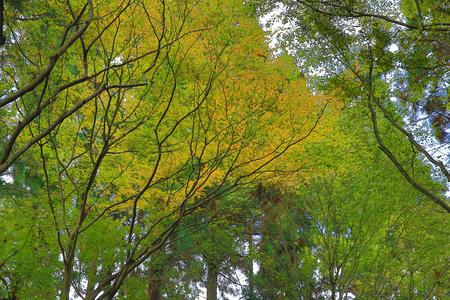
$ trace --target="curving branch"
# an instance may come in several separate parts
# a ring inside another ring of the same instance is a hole
[[[381,104],[377,99],[375,99],[375,103],[380,109],[383,113],[384,117],[398,130],[407,137],[410,142],[420,153],[424,154],[427,159],[433,164],[438,167],[445,176],[446,177],[448,182],[450,182],[450,174],[449,172],[442,162],[435,159],[429,153],[429,152],[424,149],[415,139],[413,135],[397,123]]]
[[[324,1],[320,2],[308,0],[298,0],[295,2],[301,4],[310,9],[318,13],[333,17],[358,18],[368,17],[383,20],[406,28],[412,30],[437,31],[446,32],[450,32],[450,23],[444,23],[430,24],[418,26],[412,25],[392,18],[387,16],[371,13],[366,12],[356,11],[352,9],[347,5],[339,5],[328,1]],[[316,6],[319,4],[324,4],[338,10],[338,11],[327,10],[321,9]],[[422,22],[422,17],[419,4],[417,7],[421,22]]]
[[[369,89],[368,96],[368,107],[370,111],[373,131],[378,144],[380,149],[384,152],[403,176],[411,185],[414,188],[426,196],[430,199],[436,204],[443,208],[446,212],[450,213],[450,206],[446,203],[439,197],[434,194],[430,191],[415,181],[409,174],[395,156],[383,142],[379,132],[377,117],[375,110],[373,106],[374,99],[373,98],[373,87],[372,83],[373,67],[373,59],[369,69],[369,73],[368,84]],[[412,136],[410,140],[417,149],[423,153],[420,149],[426,152],[420,145],[414,145],[413,141],[415,142]],[[371,50],[369,46],[369,51],[371,56]],[[409,133],[407,135],[410,139]],[[397,124],[396,128],[399,129]],[[402,127],[402,133],[404,130]]]
[[[11,165],[32,146],[52,132],[52,131],[66,119],[83,107],[87,103],[99,96],[102,92],[110,89],[123,88],[129,88],[141,86],[145,86],[147,83],[138,83],[134,84],[119,85],[121,84],[105,86],[106,84],[102,85],[88,97],[79,102],[70,109],[62,112],[57,119],[52,122],[49,126],[23,144],[19,149],[12,153],[13,146],[16,139],[22,130],[35,118],[39,115],[42,110],[38,109],[24,120],[24,123],[20,122],[12,134],[12,137],[9,141],[0,161],[0,174],[6,172]]]
[[[10,95],[1,100],[0,101],[0,108],[5,106],[19,98],[29,92],[33,90],[49,76],[59,59],[66,51],[69,47],[73,45],[82,35],[87,29],[91,23],[93,19],[93,11],[94,9],[92,0],[88,0],[87,6],[89,7],[88,17],[81,27],[57,50],[54,54],[50,56],[50,60],[48,64],[41,73],[36,76],[31,82]],[[69,25],[70,28],[73,25]]]

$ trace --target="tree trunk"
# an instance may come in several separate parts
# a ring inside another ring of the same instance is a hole
[[[154,269],[153,267],[150,267],[150,272],[147,293],[149,297],[149,300],[162,300],[161,292],[160,288],[163,286],[163,282],[162,277],[161,279],[163,269],[161,268]]]
[[[6,36],[5,36],[3,31],[4,15],[4,2],[5,1],[1,0],[0,7],[0,46],[3,46],[5,44],[6,40]]]
[[[95,284],[96,282],[95,278],[97,266],[94,258],[90,263],[90,268],[89,270],[88,281],[85,296],[86,299],[91,299],[94,293]]]
[[[78,234],[78,226],[72,233],[69,239],[69,242],[66,248],[64,262],[63,284],[62,287],[60,299],[63,300],[69,300],[72,277],[73,277],[73,264]]]
[[[64,262],[64,268],[63,281],[61,295],[61,300],[69,300],[70,298],[70,290],[73,273],[73,259],[68,259],[68,260]]]
[[[217,300],[217,294],[218,276],[217,267],[215,263],[208,263],[207,284],[207,300]]]
[[[248,228],[249,232],[248,236],[249,258],[250,258],[248,268],[249,268],[248,273],[248,283],[249,289],[248,296],[250,300],[251,300],[255,299],[254,290],[254,278],[253,257],[253,219],[250,218],[249,226]]]

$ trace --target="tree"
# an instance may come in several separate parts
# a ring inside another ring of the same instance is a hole
[[[253,276],[255,270],[251,269],[250,280],[253,286],[246,291],[248,299],[312,299],[316,287],[311,273],[304,269],[305,257],[304,252],[306,248],[310,246],[310,217],[304,202],[293,195],[291,188],[280,183],[265,182],[263,186],[261,182],[251,196],[257,204],[255,208],[259,214],[253,219],[251,231],[252,235],[251,245],[253,253],[249,253],[249,264],[253,265],[253,261],[258,262],[258,269]]]
[[[447,144],[448,115],[446,106],[448,95],[448,64],[444,63],[449,57],[450,53],[446,42],[449,38],[448,4],[441,1],[415,1],[405,0],[396,2],[386,1],[265,1],[257,3],[261,14],[280,6],[280,19],[291,27],[278,34],[288,52],[294,53],[305,74],[312,75],[311,83],[318,89],[342,93],[342,99],[351,105],[362,105],[368,108],[374,135],[380,147],[412,186],[417,189],[444,210],[450,213],[450,208],[447,199],[416,180],[413,170],[409,168],[408,162],[419,156],[434,166],[434,176],[449,181],[448,162],[442,154],[448,151]],[[407,138],[411,144],[411,151],[399,153],[380,136],[378,114],[382,115],[398,133],[400,139]],[[410,122],[406,124],[404,119],[398,116],[408,116]],[[430,143],[434,144],[440,151],[432,150]]]
[[[252,195],[259,198],[266,206],[256,224],[261,228],[258,243],[258,255],[253,255],[260,267],[253,290],[256,299],[348,299],[354,297],[368,299],[400,299],[444,297],[449,291],[449,285],[442,284],[443,276],[448,276],[448,234],[438,228],[444,228],[449,221],[446,214],[437,213],[433,203],[428,202],[424,195],[410,187],[378,146],[378,142],[373,138],[370,126],[371,120],[357,117],[368,113],[368,108],[356,106],[342,108],[332,128],[319,143],[305,144],[301,154],[294,156],[302,171],[282,180],[283,184],[262,186]],[[387,120],[379,119],[380,131],[385,141],[390,143],[397,152],[410,151],[409,141],[398,139]],[[416,179],[437,191],[444,186],[429,179],[430,167],[417,159],[411,162],[416,172]]]
[[[246,7],[241,2],[151,1],[96,2],[90,0],[66,2],[51,1],[34,3],[26,13],[9,9],[4,21],[8,28],[8,43],[2,48],[1,81],[2,156],[0,164],[4,190],[1,195],[0,224],[16,234],[4,236],[0,258],[1,298],[30,298],[58,294],[60,299],[69,299],[72,292],[85,299],[110,299],[132,293],[131,277],[135,276],[143,265],[152,263],[185,218],[203,210],[211,203],[286,167],[281,158],[288,151],[298,151],[306,137],[321,139],[312,133],[327,124],[322,116],[333,105],[331,98],[310,95],[303,82],[292,77],[293,69],[287,61],[270,61],[264,42],[264,35]],[[22,165],[37,183],[24,185]],[[121,290],[129,278],[128,289]]]

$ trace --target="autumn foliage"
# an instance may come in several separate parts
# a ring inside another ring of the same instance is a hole
[[[310,94],[288,59],[271,58],[262,31],[248,9],[239,2],[151,1],[93,1],[38,3],[25,12],[8,5],[9,43],[3,48],[2,85],[3,152],[1,171],[13,177],[12,186],[23,191],[7,197],[2,207],[2,219],[9,220],[16,213],[17,225],[9,224],[17,234],[4,236],[6,245],[22,240],[27,246],[25,252],[12,246],[6,250],[3,265],[8,295],[26,298],[43,289],[64,299],[73,291],[86,299],[112,298],[118,293],[126,277],[163,246],[185,217],[205,209],[213,199],[222,197],[264,178],[276,176],[277,170],[290,171],[296,167],[283,158],[287,152],[300,150],[305,140],[320,138],[314,132],[324,129],[333,103],[331,99]],[[15,259],[8,261],[8,256],[40,256],[47,257],[30,263],[34,271],[25,271]],[[18,229],[23,222],[33,226],[28,230]],[[38,283],[37,278],[44,278],[53,284]],[[22,168],[33,168],[21,178]],[[28,239],[36,243],[36,247],[28,247]]]
[[[148,0],[102,1],[37,1],[5,1],[3,15],[5,43],[0,43],[0,184],[0,299],[152,299],[199,299],[201,287],[209,300],[232,294],[250,299],[334,299],[355,295],[365,298],[399,297],[414,291],[424,297],[447,293],[443,283],[448,277],[446,236],[429,228],[447,220],[430,212],[434,209],[417,187],[431,191],[441,200],[442,183],[429,177],[431,170],[415,152],[426,155],[401,128],[401,116],[395,108],[374,100],[385,95],[390,84],[379,84],[377,72],[385,67],[365,49],[358,52],[359,58],[350,60],[343,37],[356,44],[358,36],[331,34],[331,17],[318,10],[297,24],[312,29],[297,37],[299,49],[306,45],[320,60],[304,56],[293,61],[289,47],[276,55],[268,46],[267,33],[262,30],[257,17],[274,3],[232,1]],[[326,57],[324,78],[314,81],[312,69]],[[374,54],[380,54],[384,28],[377,28]],[[445,245],[429,260],[425,250],[436,244]],[[327,42],[340,47],[310,48]],[[417,191],[402,182],[404,173]],[[316,40],[319,32],[329,39]],[[434,125],[445,129],[445,121]],[[309,10],[308,1],[299,1]],[[337,5],[340,13],[349,11]],[[408,275],[412,284],[404,284]]]

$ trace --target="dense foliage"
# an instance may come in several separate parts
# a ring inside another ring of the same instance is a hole
[[[255,1],[127,0],[119,2],[86,0],[66,1],[3,1],[0,38],[0,187],[0,299],[209,299],[443,299],[450,296],[449,204],[446,197],[448,122],[449,5],[433,1]],[[267,13],[287,24],[278,35],[279,46],[272,51],[258,20]]]

